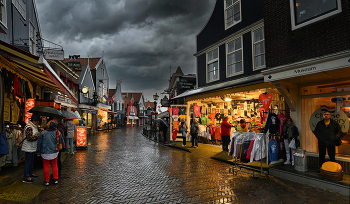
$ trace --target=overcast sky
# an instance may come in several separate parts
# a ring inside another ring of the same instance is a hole
[[[152,96],[156,91],[162,97],[159,93],[167,88],[170,75],[170,65],[172,74],[179,65],[185,74],[195,74],[195,59],[193,55],[196,51],[196,36],[205,25],[210,16],[216,0],[36,0],[37,9],[43,38],[63,46],[66,58],[70,55],[79,55],[83,57],[102,57],[103,50],[110,80],[110,88],[115,88],[117,78],[122,80],[122,91],[134,91],[143,92],[148,100],[153,101]]]

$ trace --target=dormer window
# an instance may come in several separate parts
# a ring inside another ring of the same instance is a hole
[[[240,0],[225,0],[225,29],[227,29],[240,22],[241,20],[241,12]]]

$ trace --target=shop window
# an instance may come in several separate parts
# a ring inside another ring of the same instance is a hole
[[[225,0],[225,29],[227,29],[240,22],[241,20],[241,13],[240,0]]]
[[[216,48],[216,49],[207,53],[207,82],[209,82],[214,81],[219,79],[219,72],[218,65],[219,67],[218,56],[218,48]]]
[[[36,33],[34,25],[30,22],[29,25],[29,50],[31,54],[35,55],[36,53],[36,36],[35,32]]]
[[[242,42],[241,38],[239,38],[227,44],[227,75],[228,77],[231,76],[244,73],[243,72],[243,57],[242,46]]]
[[[6,0],[0,0],[0,22],[6,27],[7,27],[6,8]]]
[[[342,144],[336,148],[336,155],[350,157],[350,134],[349,129],[350,107],[350,95],[348,95],[350,83],[337,83],[339,84],[330,85],[303,87],[300,92],[305,93],[305,89],[309,95],[302,96],[302,132],[299,134],[302,135],[302,139],[303,149],[309,152],[313,152],[318,153],[318,142],[312,131],[319,120],[323,119],[322,113],[327,110],[331,112],[332,118],[338,122],[342,129],[345,135],[342,139]]]
[[[321,0],[323,1],[315,0],[290,0],[292,30],[294,30],[321,20],[342,12],[341,4],[341,0]]]
[[[253,36],[253,47],[254,65],[254,69],[260,69],[265,67],[265,47],[264,32],[264,28],[261,28],[257,30],[252,32]]]
[[[22,16],[25,20],[26,18],[26,4],[25,0],[12,0],[12,2],[15,7]]]

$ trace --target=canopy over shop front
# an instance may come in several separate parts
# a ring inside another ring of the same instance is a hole
[[[6,59],[10,60],[10,65],[13,70],[19,73],[25,73],[25,77],[37,84],[39,86],[44,88],[55,92],[59,92],[64,94],[71,98],[75,102],[77,102],[77,98],[74,95],[69,89],[61,80],[43,57],[38,57],[2,41],[0,41],[0,56],[3,63],[9,64]]]
[[[174,99],[185,98],[186,101],[217,96],[225,95],[227,94],[241,92],[254,90],[259,89],[272,87],[273,86],[269,83],[264,83],[264,78],[260,75],[262,74],[256,74],[258,75],[249,76],[234,80],[213,85],[190,90],[183,93],[173,98],[172,100]]]

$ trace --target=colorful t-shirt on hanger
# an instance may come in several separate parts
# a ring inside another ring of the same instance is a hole
[[[202,114],[206,115],[207,113],[207,107],[206,106],[202,106],[201,109],[201,114]]]
[[[177,107],[173,108],[172,107],[172,111],[173,115],[178,115],[179,111],[180,111],[179,108],[175,108]]]
[[[173,129],[176,129],[178,132],[179,128],[179,121],[173,121]]]
[[[286,120],[286,116],[284,114],[280,113],[278,116],[278,117],[280,121],[279,133],[281,133],[278,135],[282,135],[283,126],[285,125]]]
[[[194,106],[194,111],[195,115],[199,117],[201,115],[200,111],[200,107],[197,105]]]
[[[211,113],[209,116],[209,117],[211,120],[211,124],[215,124],[215,113]]]
[[[179,117],[178,115],[174,115],[172,116],[173,120],[174,121],[178,121]]]
[[[179,121],[181,122],[183,118],[186,122],[186,115],[179,115]]]
[[[201,117],[201,123],[202,125],[206,125],[207,123],[207,118],[205,117]]]
[[[179,115],[186,115],[187,113],[186,112],[187,108],[185,107],[181,107],[179,108],[180,112],[179,110]]]

